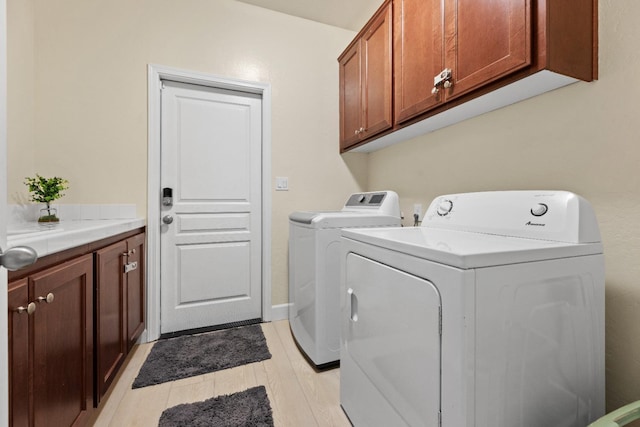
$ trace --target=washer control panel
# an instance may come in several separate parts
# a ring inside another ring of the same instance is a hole
[[[373,192],[369,192],[355,193],[350,195],[342,210],[344,212],[362,212],[371,213],[375,212],[376,214],[394,216],[392,217],[400,218],[400,211],[398,195],[393,191],[377,191]]]
[[[357,193],[350,196],[345,205],[348,207],[363,206],[376,207],[381,206],[387,195],[387,192],[377,192],[373,193]]]

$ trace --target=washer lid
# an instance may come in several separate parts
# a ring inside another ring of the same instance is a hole
[[[601,243],[591,243],[579,244],[494,235],[470,232],[422,227],[406,228],[346,229],[341,232],[343,237],[428,260],[463,269],[494,266],[596,254],[601,254],[603,250]]]
[[[384,226],[395,227],[400,225],[400,219],[393,216],[378,214],[371,212],[352,211],[312,212],[300,211],[302,212],[294,212],[289,215],[290,222],[300,226],[321,229],[337,228],[360,227],[375,227]]]

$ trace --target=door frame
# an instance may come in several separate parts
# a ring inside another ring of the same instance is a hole
[[[0,200],[0,216],[5,219],[0,225],[0,245],[6,250],[7,186],[7,131],[7,42],[7,25],[6,0],[0,0]],[[0,365],[5,371],[0,374],[0,426],[8,422],[8,396],[9,392],[8,383],[8,321],[6,313],[8,312],[7,291],[7,270],[0,266],[0,310],[3,314],[0,318],[0,351]]]
[[[271,294],[271,125],[271,85],[267,83],[253,82],[185,70],[154,64],[148,64],[148,133],[147,216],[147,302],[146,331],[142,337],[142,342],[156,341],[160,336],[160,215],[161,193],[160,189],[161,141],[161,80],[167,80],[261,95],[262,99],[262,260],[262,321],[270,321],[272,317]]]

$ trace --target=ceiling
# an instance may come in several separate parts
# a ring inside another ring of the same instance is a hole
[[[243,2],[287,14],[358,32],[382,3],[384,0],[237,0]]]

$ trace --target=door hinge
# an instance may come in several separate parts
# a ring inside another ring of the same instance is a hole
[[[165,83],[164,81],[161,81],[161,84],[160,89],[163,90],[166,88]]]

